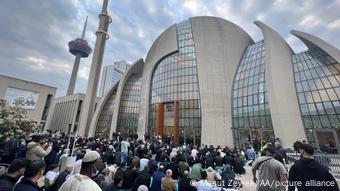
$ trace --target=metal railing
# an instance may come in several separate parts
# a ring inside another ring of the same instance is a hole
[[[339,177],[340,177],[340,154],[318,154],[314,155],[315,160],[319,162],[321,164],[327,167],[334,176]],[[289,165],[293,163],[295,161],[300,159],[300,154],[298,153],[287,153],[287,164]]]

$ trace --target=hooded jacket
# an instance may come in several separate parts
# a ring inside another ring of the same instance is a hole
[[[27,144],[26,159],[31,160],[29,161],[44,160],[44,157],[48,155],[51,151],[52,150],[52,146],[50,146],[45,150],[43,149],[39,143],[35,142],[31,142]]]
[[[321,165],[320,163],[313,159],[311,159],[301,158],[300,160],[296,161],[292,167],[290,168],[289,175],[289,184],[288,191],[294,191],[296,186],[298,189],[298,191],[312,191],[316,190],[335,191],[339,191],[339,188],[336,181],[332,175],[325,166]],[[326,182],[331,183],[327,186],[321,186],[317,184],[319,183],[324,183]],[[294,181],[296,183],[301,182],[301,186],[297,186],[293,185]]]

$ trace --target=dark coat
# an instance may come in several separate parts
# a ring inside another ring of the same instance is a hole
[[[221,167],[223,166],[223,161],[224,161],[222,157],[218,155],[219,156],[215,156],[214,161],[214,162],[216,166]]]
[[[128,189],[132,188],[135,180],[137,176],[137,174],[136,170],[135,170],[130,167],[126,169],[123,175],[123,182],[122,189]]]
[[[14,160],[16,153],[17,145],[17,141],[13,138],[9,140],[8,140],[3,147],[3,150],[2,163],[10,163]]]
[[[179,178],[179,172],[178,168],[179,168],[178,164],[174,163],[175,162],[170,162],[167,167],[167,169],[171,169],[173,174],[172,173],[172,178],[176,180],[177,179]]]
[[[178,191],[196,191],[197,189],[196,187],[191,184],[191,179],[186,177],[182,178],[181,178],[178,183]]]
[[[148,189],[150,185],[150,181],[151,177],[149,173],[150,172],[144,171],[140,172],[140,173],[135,180],[134,185],[132,189],[132,191],[137,191],[137,190],[140,185],[144,185],[148,187]]]
[[[24,178],[22,178],[20,182],[16,185],[13,191],[41,191],[44,190],[37,185],[38,184],[33,183],[30,179]]]
[[[210,167],[215,168],[214,159],[215,158],[211,155],[207,156],[207,157],[205,161],[206,166],[205,164],[206,169],[207,168]]]
[[[152,184],[150,190],[151,191],[160,191],[161,189],[161,179],[166,176],[165,175],[162,171],[156,171],[155,173],[154,171]]]
[[[157,170],[158,166],[156,161],[152,159],[150,159],[148,163],[149,171],[150,175],[154,175],[152,174]]]
[[[55,181],[55,183],[47,190],[50,191],[58,191],[58,190],[61,186],[66,180],[66,178],[70,173],[67,171],[63,171],[63,172],[59,174]]]
[[[0,191],[12,191],[14,185],[17,181],[18,179],[11,177],[7,175],[4,174],[0,176]]]
[[[289,181],[291,182],[296,181],[300,181],[302,186],[298,187],[298,191],[322,190],[329,191],[339,191],[339,188],[335,179],[325,166],[321,165],[320,163],[313,159],[306,159],[302,158],[294,163],[294,165],[290,168],[289,175]],[[311,180],[316,181],[320,181],[325,182],[329,181],[334,183],[333,186],[322,187],[318,186],[312,186],[305,187],[305,186],[307,182],[308,181],[310,185],[312,184]],[[290,191],[294,191],[296,187],[289,184],[288,190]]]

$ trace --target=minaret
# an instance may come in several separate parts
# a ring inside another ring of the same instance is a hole
[[[85,34],[87,23],[88,16],[86,19],[82,33],[82,34],[81,38],[77,38],[73,40],[68,43],[70,53],[76,56],[74,63],[74,64],[67,92],[67,95],[72,95],[74,92],[76,81],[78,71],[81,57],[85,58],[88,57],[91,52],[92,51],[87,42],[84,38],[85,38]]]
[[[98,28],[96,32],[96,41],[90,71],[86,95],[83,107],[81,114],[79,130],[78,132],[80,136],[91,136],[91,132],[89,132],[89,128],[90,124],[94,111],[95,101],[97,94],[99,79],[101,71],[103,57],[105,46],[106,41],[109,37],[108,32],[107,34],[109,24],[112,20],[110,16],[108,15],[107,10],[108,4],[108,0],[104,0],[101,13],[99,14],[100,22]]]

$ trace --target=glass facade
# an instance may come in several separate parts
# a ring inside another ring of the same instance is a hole
[[[114,109],[115,102],[117,90],[116,88],[111,94],[105,104],[101,112],[98,120],[96,129],[95,133],[95,137],[110,138],[110,129],[112,121],[112,117]]]
[[[123,89],[121,98],[120,103],[118,117],[117,125],[117,129],[116,131],[121,133],[122,135],[126,137],[133,134],[136,134],[137,132],[139,113],[141,94],[141,90],[142,74],[132,74],[126,82]]]
[[[233,124],[234,142],[236,146],[240,147],[244,141],[250,141],[256,139],[261,140],[259,139],[268,140],[274,138],[273,129],[268,101],[265,78],[265,55],[264,42],[260,41],[248,47],[243,54],[241,61],[238,67],[233,86],[232,106],[233,112]]]
[[[191,28],[191,24],[189,20],[187,20],[177,24],[177,38],[179,50],[177,53],[171,55],[160,61],[153,73],[150,94],[150,100],[149,125],[148,130],[149,134],[153,134],[155,131],[157,111],[157,104],[164,104],[164,125],[167,136],[171,136],[174,123],[174,113],[173,109],[175,101],[178,101],[179,113],[180,142],[194,142],[198,145],[200,143],[201,131],[201,118],[200,101],[198,77],[197,73],[196,54],[194,40]]]
[[[330,56],[318,47],[311,47],[308,51],[297,54],[293,56],[293,63],[296,87],[300,108],[301,114],[307,137],[309,142],[315,143],[315,137],[318,137],[320,146],[320,137],[321,133],[317,135],[313,133],[314,130],[319,131],[322,129],[333,129],[334,135],[337,134],[335,129],[340,129],[340,64],[338,63]]]

